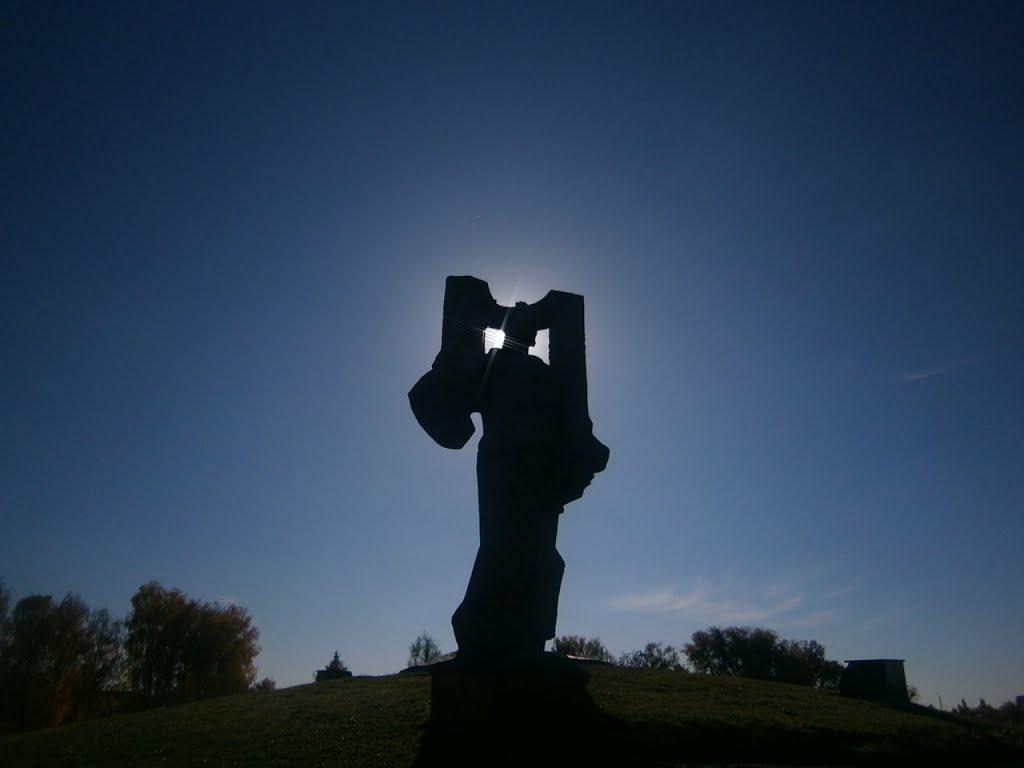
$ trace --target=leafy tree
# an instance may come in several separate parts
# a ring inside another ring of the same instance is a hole
[[[0,632],[1,634],[7,621],[10,605],[10,594],[4,582],[0,579]]]
[[[990,705],[981,697],[978,706],[971,708],[964,699],[952,710],[959,715],[965,715],[988,720],[1014,724],[1024,724],[1024,706],[1016,700],[1008,700],[996,708]]]
[[[710,628],[693,633],[690,643],[684,645],[684,652],[692,668],[698,672],[715,675],[729,675],[832,688],[837,686],[843,668],[838,662],[826,660],[824,647],[816,641],[802,641],[780,640],[775,632],[769,629],[745,627]]]
[[[65,599],[63,612],[51,596],[34,595],[19,600],[5,629],[4,670],[4,706],[6,719],[19,729],[57,725],[62,719],[66,706],[64,701],[75,675],[72,657],[84,646],[84,640],[72,636],[76,628],[84,632],[87,611],[76,603],[70,595]]]
[[[10,594],[4,582],[0,580],[0,692],[6,688],[5,669],[3,661],[8,641],[8,635],[7,628],[10,603]]]
[[[126,622],[127,635],[125,645],[128,663],[129,681],[132,689],[150,701],[168,696],[180,689],[184,668],[184,653],[191,616],[191,607],[185,595],[178,589],[167,590],[156,582],[149,582],[138,589],[131,599],[132,608]]]
[[[19,601],[0,631],[0,718],[19,729],[54,725],[91,716],[96,713],[101,694],[116,684],[121,662],[118,622],[112,620],[106,611],[91,612],[79,596],[69,593],[59,604],[47,595],[32,595]]]
[[[173,699],[192,699],[243,692],[251,688],[256,676],[254,658],[259,653],[258,632],[244,608],[234,605],[222,606],[216,603],[201,603],[187,598],[180,590],[163,588],[158,582],[149,582],[141,587],[132,598],[132,610],[126,622],[127,634],[125,643],[128,665],[128,677],[131,687],[149,701]]]
[[[841,678],[844,671],[844,667],[840,662],[833,660],[826,660],[819,672],[817,682],[817,686],[824,689],[838,690]]]
[[[349,671],[340,658],[339,652],[335,651],[332,661],[326,666],[326,670],[333,673],[339,673]]]
[[[10,594],[4,582],[0,579],[0,692],[6,687],[5,675],[5,668],[2,662],[5,652],[7,640],[7,633],[6,629],[7,625],[10,602]]]
[[[439,658],[442,654],[440,649],[432,637],[425,631],[419,635],[409,647],[409,654],[407,662],[408,667],[419,666],[427,664]]]
[[[277,686],[276,681],[269,677],[265,677],[253,686],[253,691],[258,692],[270,692],[276,690]]]
[[[185,666],[182,684],[182,690],[186,698],[203,698],[247,691],[255,681],[256,671],[254,660],[259,651],[258,632],[244,608],[234,605],[222,606],[216,603],[192,603],[192,622],[184,656]]]
[[[554,639],[553,652],[560,655],[610,662],[614,662],[614,658],[598,636],[590,638],[576,635],[565,635]]]
[[[1001,717],[1014,723],[1024,723],[1024,705],[1014,700],[1008,700],[999,706],[997,711]]]
[[[822,668],[826,662],[824,647],[815,641],[801,641],[779,640],[774,650],[772,678],[778,681],[809,686],[816,686]]]
[[[82,671],[83,683],[80,701],[83,708],[90,716],[99,712],[106,693],[124,689],[125,683],[124,625],[122,621],[114,619],[106,608],[92,611],[89,617],[88,626],[88,641],[82,661]]]
[[[705,630],[697,631],[692,635],[691,642],[685,645],[683,650],[692,668],[698,672],[715,675],[732,675],[768,679],[772,679],[773,654],[778,637],[772,630],[743,627],[730,627],[723,630],[715,626]]]
[[[652,669],[664,669],[675,670],[681,668],[678,651],[672,645],[664,645],[660,642],[646,644],[643,650],[638,650],[622,654],[619,658],[619,666]]]

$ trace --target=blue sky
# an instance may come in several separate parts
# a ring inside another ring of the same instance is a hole
[[[901,657],[924,703],[1006,699],[1024,692],[1019,646],[1024,632],[1024,221],[1021,217],[1024,170],[1024,12],[1018,3],[374,3],[92,3],[7,3],[0,18],[0,159],[0,511],[0,573],[14,596],[78,590],[89,604],[123,614],[136,587],[153,578],[199,598],[244,604],[261,630],[260,672],[286,685],[308,682],[336,649],[357,674],[397,672],[420,630],[453,649],[450,615],[462,598],[476,548],[475,450],[444,451],[417,427],[405,395],[438,352],[444,276],[468,273],[487,280],[499,301],[536,300],[553,287],[586,295],[591,415],[612,462],[562,520],[558,547],[566,561],[558,632],[600,636],[615,653],[658,639],[678,646],[707,625],[761,624],[792,638],[820,640],[833,658]]]

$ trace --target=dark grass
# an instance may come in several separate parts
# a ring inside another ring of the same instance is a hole
[[[416,766],[452,762],[484,765],[504,763],[677,766],[700,764],[876,765],[919,763],[955,765],[1024,765],[1024,741],[1020,733],[979,721],[917,708],[900,710],[801,687],[756,681],[606,667],[587,667],[586,706],[555,704],[525,698],[513,704],[520,717],[505,710],[495,718],[486,701],[470,704],[471,724],[431,722],[431,675],[425,674],[362,677],[200,702],[6,737],[0,740],[0,766]]]

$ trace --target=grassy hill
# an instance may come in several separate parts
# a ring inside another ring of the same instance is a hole
[[[444,717],[440,687],[432,693],[432,676],[425,673],[357,678],[224,698],[5,737],[0,742],[0,765],[9,766],[404,766],[450,763],[488,764],[527,761],[531,764],[645,765],[678,766],[699,763],[850,765],[905,764],[910,761],[964,765],[1024,765],[1023,734],[964,718],[922,709],[897,710],[806,688],[766,682],[595,666],[587,668],[578,690],[568,692],[520,675],[505,677],[498,685],[457,682],[447,687],[470,705]]]

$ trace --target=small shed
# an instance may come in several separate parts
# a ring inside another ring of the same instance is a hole
[[[908,694],[903,659],[860,659],[846,661],[847,666],[840,679],[840,694],[844,696],[872,700],[894,705],[907,706],[910,702]]]

